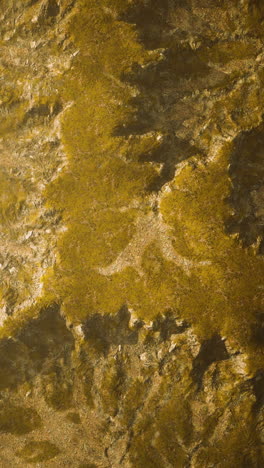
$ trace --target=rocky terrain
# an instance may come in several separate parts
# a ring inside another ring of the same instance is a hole
[[[0,467],[143,468],[256,468],[264,465],[264,183],[264,3],[257,0],[2,0],[0,7],[0,63],[1,71],[0,106],[0,417]]]

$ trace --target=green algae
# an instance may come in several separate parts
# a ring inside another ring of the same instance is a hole
[[[143,142],[134,140],[133,145],[134,157],[126,140],[111,136],[116,127],[133,112],[129,103],[133,89],[120,81],[120,74],[128,69],[136,61],[150,61],[150,57],[135,40],[136,36],[133,28],[123,23],[114,21],[112,15],[109,16],[107,2],[99,7],[97,3],[92,2],[89,6],[81,5],[77,17],[72,21],[71,30],[74,40],[81,51],[77,57],[71,75],[62,86],[62,93],[65,99],[74,98],[75,102],[73,106],[65,115],[62,122],[62,136],[63,144],[69,158],[69,167],[48,189],[47,198],[49,205],[63,211],[64,219],[68,221],[68,231],[60,241],[58,266],[54,273],[58,287],[58,295],[65,298],[64,306],[73,321],[85,317],[88,309],[92,312],[98,309],[113,312],[122,306],[125,301],[119,287],[115,294],[104,298],[99,294],[94,294],[95,290],[110,289],[109,280],[96,272],[97,268],[114,260],[131,239],[135,230],[134,224],[138,214],[138,209],[133,207],[133,200],[137,199],[143,200],[146,188],[156,173],[155,169],[149,165],[142,165],[137,160],[142,148],[150,145],[150,141],[155,141],[152,135]],[[93,67],[93,61],[97,70],[95,75]],[[100,44],[103,39],[104,47]]]
[[[43,386],[43,395],[48,406],[49,406],[57,411],[64,411],[71,408],[73,403],[73,383],[70,376],[64,374],[63,369],[60,369],[57,364],[53,372],[51,372],[47,375],[43,376],[42,384]]]
[[[155,132],[129,138],[113,135],[123,123],[134,119],[135,111],[131,99],[139,90],[121,80],[135,62],[144,65],[156,59],[159,53],[151,54],[140,45],[135,28],[115,18],[129,6],[125,1],[110,2],[104,1],[98,6],[98,2],[80,2],[76,13],[69,24],[69,30],[74,44],[79,50],[71,69],[60,81],[61,98],[64,103],[74,102],[61,119],[62,142],[68,158],[68,165],[57,179],[46,188],[47,206],[62,213],[68,230],[59,238],[57,265],[44,276],[44,303],[54,300],[63,303],[63,313],[73,322],[79,323],[92,313],[115,313],[126,303],[143,319],[152,319],[169,308],[180,311],[181,316],[193,324],[201,340],[217,332],[224,334],[254,351],[255,347],[249,324],[255,322],[255,312],[262,307],[262,288],[263,260],[255,255],[254,247],[243,251],[237,241],[225,233],[225,223],[232,211],[228,201],[232,188],[228,172],[232,147],[228,144],[212,163],[198,162],[196,157],[190,160],[170,185],[171,190],[160,198],[160,211],[164,220],[172,229],[171,239],[176,252],[194,263],[188,274],[172,262],[163,258],[159,245],[153,242],[145,248],[141,263],[143,278],[132,266],[111,276],[103,276],[98,270],[114,261],[135,236],[137,219],[152,211],[151,198],[147,188],[157,175],[154,165],[140,161],[141,155],[156,149],[159,145]],[[264,97],[246,84],[241,87],[245,105],[242,113],[235,112],[241,99],[241,89],[232,92],[232,98],[213,103],[212,117],[219,115],[219,106],[224,106],[242,128],[247,129],[252,125],[254,117],[249,113]],[[253,44],[228,47],[224,43],[200,53],[203,60],[222,64],[234,59],[242,59],[253,53]],[[6,217],[10,210],[15,213],[24,201],[23,188],[11,192],[5,184],[1,204],[2,217]],[[36,115],[42,112],[45,117],[57,100],[55,95],[48,98],[44,96],[36,103]],[[8,319],[4,334],[10,334],[15,321]],[[54,389],[53,403],[57,408],[61,399]],[[262,353],[258,352],[259,357],[252,368],[256,368],[262,364]],[[6,91],[5,102],[11,102],[14,97]],[[28,311],[28,317],[37,313],[37,306],[35,312]]]
[[[202,52],[201,53],[205,60],[211,62],[219,64],[224,64],[231,61],[236,60],[245,60],[252,57],[256,54],[258,49],[255,43],[252,40],[252,43],[248,43],[241,41],[228,41],[222,42],[216,44]]]
[[[233,145],[225,144],[212,163],[198,162],[195,156],[179,173],[171,184],[171,191],[161,197],[160,208],[164,221],[173,229],[172,240],[175,251],[194,263],[188,274],[172,262],[164,259],[158,245],[154,242],[147,247],[142,258],[143,280],[133,266],[109,276],[100,275],[99,269],[112,263],[135,236],[137,220],[152,209],[147,188],[157,173],[153,165],[140,162],[140,154],[158,147],[155,133],[142,138],[114,136],[116,128],[135,115],[130,99],[138,90],[119,80],[135,63],[146,64],[155,58],[139,44],[134,27],[116,19],[117,12],[126,9],[126,2],[116,2],[110,7],[108,2],[97,3],[91,2],[88,6],[82,2],[70,25],[71,36],[79,51],[70,72],[62,82],[61,91],[64,100],[75,100],[62,119],[62,141],[69,160],[67,168],[46,190],[48,206],[61,210],[68,231],[59,239],[57,263],[51,277],[44,285],[48,295],[55,292],[56,299],[62,301],[64,313],[74,322],[82,321],[91,313],[115,313],[126,303],[143,319],[152,319],[165,309],[179,310],[182,317],[192,323],[201,339],[219,332],[252,349],[249,323],[254,319],[256,310],[262,307],[262,293],[263,260],[255,255],[254,248],[243,251],[236,240],[226,234],[225,225],[232,209],[228,201],[232,189],[228,171]],[[213,104],[212,117],[219,114],[219,106],[225,106],[241,129],[248,129],[256,120],[249,112],[263,97],[246,83],[241,88],[234,91],[231,96]],[[222,44],[211,49],[207,58],[223,64],[233,58],[242,59],[253,53],[251,45],[228,49]],[[241,92],[244,97],[243,111],[239,114],[234,112],[241,100]],[[262,362],[261,354],[255,368]]]
[[[165,218],[172,222],[176,220],[175,229],[182,229],[184,236],[192,250],[192,257],[202,258],[211,262],[211,264],[200,269],[199,274],[192,283],[191,294],[187,297],[183,296],[180,309],[186,318],[196,324],[204,336],[205,332],[211,334],[217,327],[224,335],[231,336],[245,346],[250,345],[250,330],[247,324],[254,319],[255,312],[262,306],[263,299],[261,289],[263,274],[263,261],[261,257],[255,256],[254,249],[245,250],[233,239],[225,234],[224,224],[230,214],[230,208],[227,201],[230,188],[230,182],[226,168],[227,164],[226,159],[230,154],[228,150],[218,161],[210,166],[210,171],[205,167],[201,167],[198,172],[189,166],[175,179],[175,189],[163,199],[162,208]],[[198,299],[201,293],[203,297],[202,302]]]
[[[191,424],[187,420],[188,416],[188,412],[184,413],[185,408],[182,408],[182,401],[174,414],[171,407],[167,406],[155,415],[155,421],[150,417],[145,419],[141,426],[137,428],[138,431],[131,447],[130,459],[135,467],[140,468],[145,466],[148,468],[165,467],[169,465],[183,467],[187,460],[187,455],[181,443],[178,442],[178,429],[181,428],[181,424],[185,425],[189,436],[191,428]],[[175,400],[175,405],[173,409],[179,404]],[[186,418],[186,423],[181,420]],[[179,417],[181,412],[181,417]]]
[[[203,448],[199,453],[196,462],[198,465],[207,466],[219,464],[225,468],[228,468],[234,466],[248,467],[252,468],[257,466],[261,466],[262,462],[262,457],[260,447],[260,442],[256,425],[250,414],[245,416],[245,419],[241,414],[238,416],[234,414],[234,420],[229,426],[228,431],[220,441],[218,441],[213,445],[209,445]],[[224,458],[222,455],[224,452]]]
[[[158,245],[154,242],[145,249],[141,263],[144,279],[131,266],[110,276],[103,276],[98,270],[114,261],[135,236],[137,220],[152,209],[148,187],[158,174],[155,165],[141,162],[140,155],[154,150],[159,144],[155,132],[146,135],[129,137],[114,136],[117,128],[125,122],[133,120],[136,112],[130,100],[138,93],[137,88],[121,80],[135,62],[145,66],[158,58],[158,53],[147,52],[139,42],[135,27],[117,19],[118,15],[126,10],[128,3],[124,1],[109,2],[105,0],[99,6],[97,2],[80,2],[77,11],[68,25],[71,38],[79,53],[74,59],[71,70],[61,79],[59,91],[63,102],[74,102],[64,114],[61,123],[62,142],[68,158],[68,165],[61,174],[46,190],[47,206],[62,212],[68,229],[58,241],[57,266],[44,277],[45,302],[54,299],[63,303],[63,311],[70,320],[77,323],[93,313],[115,313],[126,303],[143,319],[154,319],[160,312],[169,309],[180,311],[181,316],[193,324],[201,340],[219,332],[252,349],[256,349],[249,324],[255,322],[255,314],[262,306],[262,288],[263,260],[255,255],[254,247],[243,251],[237,241],[225,233],[225,224],[233,209],[228,201],[232,188],[228,172],[232,147],[228,144],[212,163],[198,162],[195,156],[171,183],[171,191],[161,196],[160,209],[164,220],[173,230],[171,239],[176,252],[194,263],[189,275],[174,263],[164,259]],[[213,104],[212,117],[219,115],[219,106],[224,107],[241,129],[248,129],[255,121],[250,109],[255,108],[263,98],[263,93],[252,88],[249,82],[244,84],[227,98]],[[235,59],[240,60],[252,55],[254,44],[220,43],[207,50],[198,51],[197,74],[203,61],[223,64]],[[22,189],[11,191],[4,186],[7,199],[3,199],[1,208],[2,216],[19,208],[25,196]],[[45,116],[58,98],[42,96],[36,104],[36,114],[43,108]],[[257,368],[262,363],[262,353],[258,350],[258,359],[253,367]],[[5,100],[12,103],[13,96],[7,90]],[[242,97],[243,109],[237,112]]]
[[[0,410],[0,432],[12,434],[17,435],[21,435],[29,433],[35,429],[39,428],[41,425],[41,419],[36,410],[32,408],[27,408],[13,405],[9,403],[2,404]]]
[[[74,424],[81,424],[81,420],[79,414],[75,412],[71,412],[67,414],[66,418],[71,422]]]
[[[128,427],[132,425],[136,416],[137,412],[144,403],[146,397],[147,391],[148,386],[146,382],[142,382],[140,379],[136,379],[136,380],[132,382],[125,396],[124,402],[123,409],[122,419]]]
[[[59,455],[60,451],[57,446],[49,441],[31,441],[27,442],[23,449],[16,452],[16,455],[20,458],[25,462],[30,463],[39,463],[47,461],[52,459]]]
[[[216,332],[226,336],[231,344],[249,352],[249,371],[253,373],[263,365],[263,348],[258,345],[262,338],[257,331],[261,321],[258,311],[263,308],[262,281],[264,271],[262,258],[256,255],[256,246],[243,250],[240,242],[225,231],[226,222],[232,215],[230,196],[232,189],[229,166],[233,150],[232,145],[225,145],[212,161],[198,161],[198,155],[190,159],[158,197],[154,206],[149,187],[157,175],[155,164],[142,163],[141,155],[159,147],[156,132],[128,137],[117,136],[121,125],[136,118],[131,99],[138,91],[120,79],[133,66],[133,61],[144,64],[154,59],[139,44],[135,28],[117,20],[117,14],[127,7],[128,1],[104,1],[100,2],[79,2],[79,9],[69,26],[74,43],[80,50],[69,73],[62,79],[60,92],[65,103],[75,101],[62,117],[61,126],[63,146],[68,158],[68,164],[61,174],[46,190],[47,205],[61,212],[67,229],[58,242],[57,263],[44,276],[44,294],[33,307],[7,320],[0,336],[15,335],[20,344],[12,343],[9,362],[19,355],[29,357],[35,373],[39,372],[47,358],[63,356],[60,345],[69,340],[66,329],[56,325],[50,316],[46,324],[38,323],[37,332],[19,333],[26,323],[36,319],[41,308],[55,300],[62,305],[61,311],[67,320],[67,326],[84,322],[83,330],[85,338],[80,356],[76,356],[78,377],[81,381],[88,406],[95,409],[92,392],[94,373],[92,362],[96,356],[106,356],[111,345],[136,344],[127,333],[123,335],[114,321],[92,321],[87,332],[87,322],[94,313],[104,317],[119,312],[126,303],[136,315],[146,321],[153,320],[169,310],[192,325],[200,340],[210,339]],[[128,381],[122,359],[110,357],[102,373],[101,411],[113,417],[120,415],[122,423],[134,432],[129,455],[132,465],[138,468],[181,467],[188,463],[188,453],[197,437],[192,418],[191,400],[200,398],[187,392],[193,384],[187,367],[183,380],[187,390],[185,395],[177,387],[167,399],[167,390],[177,384],[178,362],[170,363],[166,368],[160,389],[147,403],[147,415],[133,425],[146,401],[149,383],[156,371],[155,364],[142,369],[143,380]],[[162,215],[175,251],[193,264],[188,271],[164,258],[159,240],[147,244],[141,259],[141,272],[130,266],[112,275],[102,275],[98,270],[113,262],[135,236],[139,218],[156,211]],[[258,441],[253,422],[246,413],[245,419],[250,427],[244,431],[244,421],[236,421],[220,442],[199,451],[196,462],[199,466],[259,466]],[[41,375],[44,397],[48,406],[57,411],[69,410],[73,405],[73,375],[56,361]],[[241,94],[234,92],[232,98],[213,104],[213,118],[219,115],[221,106],[226,106],[236,124],[247,130],[257,119],[249,112],[263,97],[246,85],[242,94],[245,105],[243,112],[237,112]],[[13,434],[25,434],[37,427],[38,419],[18,407],[0,412],[0,430]],[[61,451],[48,441],[32,442],[16,453],[26,463],[39,463],[51,460]],[[206,52],[206,60],[222,65],[234,60],[242,60],[253,53],[251,47],[229,48],[222,44]],[[33,114],[29,114],[30,123],[36,125],[48,116],[54,101],[43,100],[36,103]],[[23,203],[23,191],[19,190],[2,204],[4,216],[13,216]],[[202,440],[208,440],[217,426],[218,411],[204,418]],[[20,367],[12,380],[5,366],[1,371],[1,388],[16,386],[20,379]],[[74,424],[80,424],[79,414],[72,411],[64,417]],[[231,397],[220,390],[217,395],[222,404]],[[197,60],[195,74],[206,73]],[[156,345],[151,333],[146,338],[145,344]],[[96,467],[93,463],[83,463],[79,467]],[[7,419],[19,420],[19,428]],[[35,343],[43,332],[45,341]],[[212,135],[204,133],[203,138],[211,141]],[[120,412],[120,398],[124,395],[123,408]],[[13,302],[11,289],[5,292]],[[58,336],[58,341],[54,340],[51,330]],[[88,336],[93,324],[96,331]],[[113,331],[116,326],[120,342]],[[101,335],[101,328],[108,331]]]
[[[112,416],[116,415],[118,411],[119,401],[122,393],[122,389],[126,376],[123,367],[122,362],[113,358],[109,362],[103,374],[103,382],[104,382],[102,394],[102,399],[103,407],[104,411]]]

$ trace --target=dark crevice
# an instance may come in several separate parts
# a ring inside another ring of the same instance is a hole
[[[41,0],[31,0],[28,4],[29,8],[30,7],[34,5],[40,1]]]
[[[254,322],[251,326],[251,340],[253,345],[258,345],[256,346],[264,348],[264,312],[256,312],[256,317]]]
[[[230,217],[226,225],[226,229],[229,234],[238,234],[239,239],[245,248],[259,242],[258,253],[263,255],[264,249],[263,237],[264,233],[264,182],[264,123],[249,132],[244,132],[237,137],[234,144],[234,149],[231,158],[229,172],[232,183],[232,191],[229,200],[234,209],[234,215]]]
[[[197,390],[201,390],[203,381],[203,377],[205,373],[209,367],[212,363],[220,361],[229,359],[229,355],[226,348],[225,344],[220,335],[214,335],[211,339],[204,341],[201,346],[200,350],[193,363],[193,367],[191,372],[191,376],[194,382],[197,386]]]
[[[171,335],[183,333],[190,326],[184,320],[181,324],[177,324],[176,320],[178,319],[174,316],[172,311],[167,311],[164,316],[158,316],[155,320],[153,324],[153,332],[159,331],[160,335],[161,341],[165,341],[169,339],[170,339]]]
[[[76,4],[76,0],[72,0],[72,2],[68,4],[64,11],[62,13],[60,19],[61,20],[65,18],[67,14],[69,14],[72,10]]]
[[[140,0],[136,0],[120,19],[125,21],[137,25],[139,32],[139,38],[144,44],[146,48],[151,49],[158,48],[165,31],[170,31],[171,27],[168,22],[168,16],[170,0],[148,0],[143,2]]]
[[[202,155],[201,151],[196,147],[191,145],[188,141],[180,139],[172,135],[168,135],[160,146],[153,151],[148,153],[142,154],[139,159],[143,162],[147,162],[149,161],[157,163],[162,164],[162,167],[160,172],[151,182],[148,187],[148,190],[153,191],[159,191],[163,186],[165,184],[174,178],[177,164],[186,159],[190,158],[195,155]]]
[[[41,366],[42,361],[48,357],[60,353],[64,349],[73,349],[74,345],[74,341],[71,332],[67,329],[65,321],[59,312],[59,305],[53,305],[42,310],[38,318],[34,319],[16,335],[16,339],[21,343],[27,347],[29,354],[37,365]]]
[[[130,330],[129,323],[131,315],[126,306],[123,306],[116,315],[103,316],[99,314],[95,314],[88,318],[83,326],[83,331],[87,340],[106,355],[109,350],[111,345],[135,345],[138,341],[138,329]],[[138,327],[143,326],[139,322]]]
[[[34,106],[26,112],[23,123],[26,123],[31,120],[35,123],[37,119],[38,120],[42,120],[49,117],[54,117],[59,114],[62,110],[63,108],[61,104],[62,103],[56,102],[52,105],[53,104],[42,104]]]
[[[264,370],[262,369],[258,371],[250,382],[252,383],[254,395],[255,395],[256,400],[253,406],[253,412],[255,413],[259,411],[264,404]]]
[[[48,0],[46,14],[47,18],[52,17],[52,18],[57,16],[59,14],[60,10],[60,8],[56,0]]]
[[[61,364],[57,364],[62,359],[66,362],[70,360],[71,351],[74,349],[74,340],[72,335],[66,326],[65,320],[61,317],[59,306],[55,304],[41,310],[38,318],[31,320],[11,338],[5,338],[0,341],[0,390],[7,388],[14,388],[23,382],[32,380],[38,373],[47,373],[53,369],[60,373]]]
[[[256,17],[257,17],[260,22],[264,20],[264,5],[263,0],[250,0],[248,9],[250,16],[251,14],[253,18]]]
[[[47,0],[43,6],[42,6],[40,14],[38,20],[38,25],[40,26],[52,24],[54,23],[60,11],[60,7],[57,2],[56,0]]]

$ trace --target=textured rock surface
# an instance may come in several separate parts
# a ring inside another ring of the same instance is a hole
[[[264,296],[264,184],[264,89],[264,6],[261,0],[3,0],[1,4],[0,179],[0,320],[0,466],[24,467],[137,468],[263,467],[264,461]]]

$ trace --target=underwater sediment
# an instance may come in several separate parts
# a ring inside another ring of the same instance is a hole
[[[264,155],[264,3],[257,0],[2,0],[0,7],[1,26],[0,147],[0,466],[4,467],[145,468],[256,468],[264,465]]]

